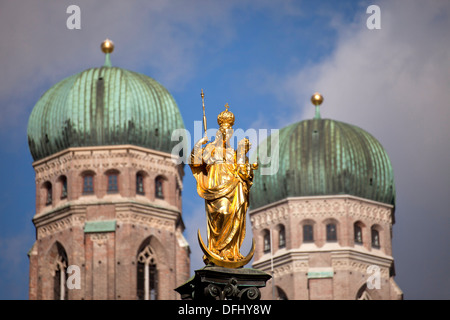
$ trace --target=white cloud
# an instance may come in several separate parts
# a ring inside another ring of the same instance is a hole
[[[381,10],[381,30],[368,30],[365,23],[368,16],[363,10],[355,23],[339,30],[340,36],[333,54],[321,62],[291,74],[285,82],[284,90],[298,105],[292,112],[295,120],[313,118],[314,108],[309,101],[313,92],[320,91],[325,99],[321,107],[322,117],[338,120],[359,126],[375,136],[387,150],[393,165],[398,196],[396,214],[399,233],[394,232],[394,257],[401,257],[400,269],[397,260],[397,274],[404,279],[411,279],[421,272],[416,262],[426,251],[435,255],[434,265],[448,265],[448,258],[438,253],[445,244],[434,239],[438,233],[446,234],[448,244],[449,238],[444,221],[448,221],[448,211],[446,201],[450,179],[448,164],[450,160],[450,110],[448,106],[450,99],[450,36],[450,3],[446,1],[383,1],[379,3]],[[411,235],[422,234],[425,225],[433,225],[434,233],[411,241]],[[419,294],[411,283],[402,283],[407,289]],[[426,293],[440,290],[424,283]],[[412,246],[418,250],[415,255],[411,254]],[[409,230],[402,229],[402,225],[409,225]],[[395,251],[397,241],[401,252]],[[283,125],[292,123],[290,118]]]
[[[199,62],[200,53],[208,52],[213,53],[228,43],[233,36],[233,26],[226,23],[231,10],[237,3],[198,1],[195,6],[185,1],[94,1],[79,0],[77,4],[81,11],[81,30],[67,30],[66,21],[70,15],[66,13],[66,8],[72,3],[68,1],[55,3],[32,1],[10,1],[1,3],[0,18],[0,39],[3,43],[0,62],[0,101],[2,105],[0,116],[0,128],[8,128],[18,124],[22,126],[32,107],[42,93],[55,83],[70,75],[88,68],[102,65],[104,57],[99,48],[101,42],[107,37],[115,42],[116,48],[111,58],[112,64],[135,70],[142,68],[151,67],[155,74],[151,75],[167,86],[171,90],[181,86],[192,77]],[[211,38],[211,29],[215,37]]]
[[[450,113],[448,106],[450,95],[448,88],[450,81],[450,60],[449,39],[447,31],[450,27],[450,5],[445,2],[435,2],[436,6],[427,6],[420,2],[388,2],[380,4],[382,15],[382,29],[371,31],[365,28],[364,18],[357,28],[343,32],[346,36],[341,39],[334,54],[327,60],[291,76],[286,83],[286,88],[296,101],[304,107],[299,119],[312,118],[314,110],[309,101],[310,96],[315,90],[324,93],[325,100],[321,109],[322,116],[354,124],[363,128],[374,135],[386,148],[401,178],[410,180],[402,170],[415,168],[414,180],[421,176],[443,177],[439,170],[449,159],[449,144],[450,128],[447,124]],[[444,177],[448,179],[448,174],[444,173]]]
[[[235,14],[236,10],[244,11],[248,9],[269,12],[277,19],[281,19],[285,14],[298,15],[298,9],[294,10],[293,1],[284,1],[282,6],[268,1],[256,2],[250,1],[216,1],[198,0],[194,2],[178,0],[172,1],[154,0],[150,1],[138,0],[122,1],[118,0],[104,1],[77,0],[76,5],[80,6],[81,18],[81,30],[67,30],[66,22],[70,15],[65,11],[74,1],[60,1],[56,2],[25,0],[2,2],[0,13],[0,39],[2,46],[0,65],[0,101],[2,108],[0,115],[0,129],[6,130],[18,126],[22,132],[28,115],[41,94],[52,85],[70,75],[88,68],[103,65],[104,57],[99,48],[101,42],[107,37],[113,40],[116,46],[111,58],[113,65],[137,71],[150,68],[152,76],[173,92],[181,90],[185,84],[203,72],[205,60],[207,66],[213,67],[220,63],[220,54],[238,35]]]
[[[444,121],[443,115],[449,115],[444,101],[449,101],[450,93],[447,89],[450,78],[450,53],[448,49],[449,37],[447,31],[450,24],[450,5],[441,1],[439,6],[429,6],[417,1],[398,1],[381,3],[382,19],[382,29],[370,31],[365,26],[365,19],[368,15],[363,14],[360,23],[341,31],[342,36],[333,55],[323,62],[303,70],[291,76],[286,83],[287,93],[293,96],[297,103],[304,108],[300,118],[311,118],[315,111],[308,99],[315,90],[324,93],[325,101],[322,107],[322,116],[356,124],[370,131],[380,131],[379,137],[387,142],[392,140],[392,133],[380,129],[380,123],[386,128],[397,128],[401,125],[413,123],[418,130],[427,130],[435,136],[447,128],[434,125]],[[431,135],[422,134],[424,140]]]

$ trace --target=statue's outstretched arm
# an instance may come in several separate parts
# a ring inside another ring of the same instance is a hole
[[[203,159],[203,150],[202,145],[207,143],[209,139],[205,136],[198,141],[197,142],[194,146],[191,152],[189,165],[192,167],[197,167],[202,166],[204,162]]]

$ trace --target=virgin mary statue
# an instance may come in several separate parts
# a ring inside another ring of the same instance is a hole
[[[191,153],[189,165],[197,182],[197,193],[204,199],[207,219],[207,227],[208,245],[206,249],[199,233],[199,242],[205,254],[204,258],[205,262],[233,268],[241,266],[249,262],[254,251],[254,244],[249,255],[245,258],[239,251],[245,236],[246,224],[246,213],[249,202],[249,192],[253,178],[253,170],[259,166],[255,163],[249,166],[247,154],[251,146],[249,140],[245,138],[238,143],[237,152],[231,147],[229,141],[233,134],[234,115],[228,109],[227,103],[226,110],[220,113],[217,120],[220,127],[216,134],[214,141],[209,143],[206,136],[196,143]]]

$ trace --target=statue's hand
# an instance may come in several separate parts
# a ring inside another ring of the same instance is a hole
[[[197,141],[197,142],[194,146],[191,152],[191,166],[199,166],[203,164],[203,149],[201,146],[206,143],[208,142],[208,140],[207,136],[206,136]]]
[[[209,140],[207,136],[205,136],[199,140],[198,141],[196,144],[197,145],[202,145],[206,144]]]

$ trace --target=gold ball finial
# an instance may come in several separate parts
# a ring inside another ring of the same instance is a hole
[[[324,99],[322,95],[320,93],[316,92],[316,94],[315,92],[311,98],[311,101],[313,105],[317,106],[321,105]]]
[[[111,40],[107,39],[106,40],[102,42],[101,47],[102,52],[106,53],[104,54],[111,53],[112,53],[114,49],[114,44]]]

